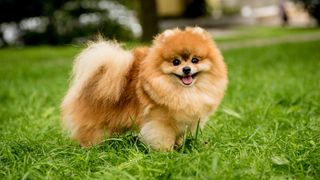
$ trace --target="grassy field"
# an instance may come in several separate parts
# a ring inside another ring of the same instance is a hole
[[[197,139],[188,138],[185,147],[173,152],[158,152],[151,150],[138,141],[134,134],[128,134],[121,137],[109,139],[105,144],[87,149],[83,149],[76,143],[69,140],[61,131],[59,120],[59,104],[66,90],[73,57],[81,50],[77,47],[38,47],[22,49],[6,49],[0,50],[0,179],[141,179],[196,179],[316,179],[320,177],[320,41],[292,44],[284,44],[255,48],[246,48],[223,51],[229,70],[230,83],[228,91],[224,100],[218,111]]]

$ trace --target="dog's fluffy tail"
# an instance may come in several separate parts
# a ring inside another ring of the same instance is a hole
[[[112,103],[118,101],[122,93],[124,87],[126,83],[126,75],[131,68],[134,60],[131,52],[124,50],[117,42],[111,41],[100,40],[98,41],[89,43],[88,47],[80,53],[78,57],[74,60],[73,77],[70,89],[65,98],[64,103],[78,97],[87,91],[83,91],[84,88],[89,88],[94,92],[88,92],[92,98],[97,99],[102,98]],[[92,86],[94,87],[87,87]]]

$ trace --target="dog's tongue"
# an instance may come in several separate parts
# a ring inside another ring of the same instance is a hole
[[[192,83],[193,81],[193,80],[192,76],[185,76],[183,77],[182,78],[182,82],[186,85],[188,85]]]

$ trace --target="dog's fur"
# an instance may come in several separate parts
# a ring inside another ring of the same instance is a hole
[[[135,128],[139,128],[141,140],[155,149],[162,150],[171,150],[174,146],[182,143],[184,133],[190,131],[194,133],[199,120],[201,129],[210,116],[214,112],[222,99],[227,85],[227,70],[220,52],[206,31],[199,27],[189,28],[184,30],[176,29],[168,30],[156,36],[151,47],[145,47],[137,48],[131,51],[124,50],[120,45],[115,42],[101,40],[92,43],[76,58],[73,71],[73,80],[61,106],[63,123],[66,128],[71,132],[71,137],[77,140],[85,147],[102,141],[105,137],[109,137]],[[186,66],[190,67],[192,75],[186,76],[182,69]],[[180,65],[173,65],[173,59],[179,59]],[[195,56],[200,62],[190,62]]]

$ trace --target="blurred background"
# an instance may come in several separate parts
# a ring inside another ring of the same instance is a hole
[[[320,0],[270,0],[266,1],[258,0],[117,0],[30,0],[26,1],[22,0],[0,0],[0,47],[33,45],[46,44],[54,45],[83,43],[89,39],[91,39],[99,33],[110,39],[118,39],[124,41],[149,41],[158,32],[168,28],[190,26],[198,25],[207,29],[218,37],[238,33],[237,27],[273,27],[290,28],[317,27],[320,23]]]

